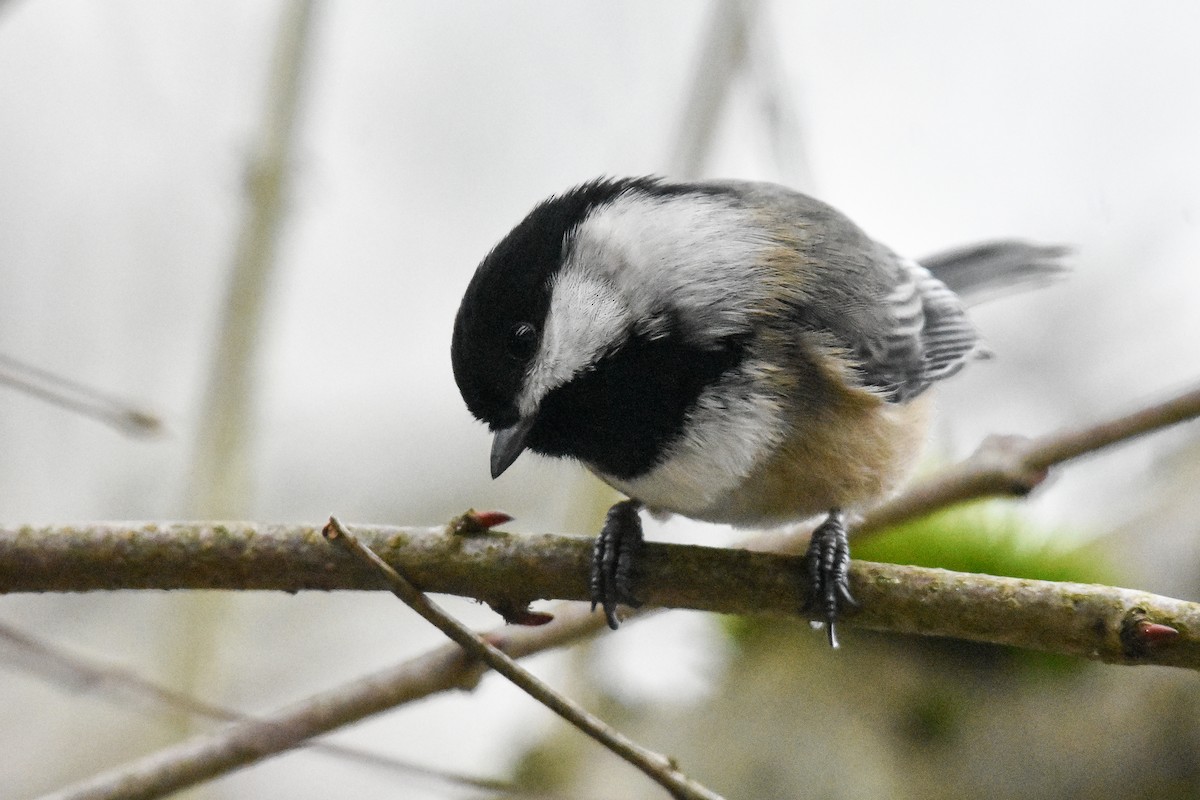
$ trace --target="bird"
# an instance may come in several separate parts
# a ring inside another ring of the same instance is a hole
[[[1044,283],[1061,271],[1066,248],[1014,240],[988,241],[914,261],[873,240],[847,216],[822,201],[778,184],[740,180],[677,181],[655,176],[600,177],[539,202],[480,262],[463,293],[450,342],[453,374],[468,411],[493,433],[489,472],[497,479],[524,451],[575,460],[626,497],[611,507],[594,546],[590,578],[592,609],[602,605],[609,627],[618,627],[617,604],[636,606],[642,511],[750,528],[767,528],[818,518],[803,563],[807,594],[802,610],[818,616],[836,649],[836,619],[856,602],[850,590],[847,519],[893,494],[914,467],[929,428],[931,388],[990,353],[965,311],[966,297]]]

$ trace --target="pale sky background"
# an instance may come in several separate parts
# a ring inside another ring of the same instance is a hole
[[[356,522],[436,524],[471,506],[514,512],[518,530],[590,534],[571,511],[586,489],[575,467],[524,458],[498,482],[487,480],[488,437],[463,408],[449,370],[449,336],[458,300],[479,258],[542,197],[599,174],[648,174],[668,169],[711,6],[707,2],[332,2],[318,6],[290,205],[262,348],[251,520],[319,522],[332,512]],[[1003,300],[974,314],[999,358],[970,368],[945,389],[933,455],[962,457],[989,431],[1034,434],[1100,417],[1195,382],[1200,372],[1200,47],[1200,6],[1176,2],[872,2],[766,2],[754,42],[775,58],[815,194],[839,207],[880,240],[913,257],[984,237],[1013,236],[1076,246],[1071,280],[1037,295]],[[138,441],[0,386],[0,519],[11,522],[180,518],[199,408],[242,201],[242,172],[264,104],[265,76],[281,6],[276,3],[46,2],[0,2],[0,352],[118,394],[161,413],[170,431],[164,440]],[[223,600],[213,646],[197,668],[205,696],[260,712],[437,645],[440,639],[389,596],[248,596]],[[25,797],[149,749],[170,735],[145,716],[15,671],[0,681],[0,784]],[[184,595],[0,597],[0,620],[170,681],[198,616]],[[516,749],[545,726],[546,712],[490,679],[476,694],[439,698],[355,728],[347,738],[435,765],[486,774],[503,772]],[[1072,468],[1028,505],[1035,520],[1085,538],[1117,528],[1153,493],[1158,458],[1197,436],[1182,429]],[[636,679],[632,692],[701,692],[724,660],[702,617],[684,615],[606,640],[601,660]],[[324,797],[332,784],[346,797],[396,797],[394,779],[313,754],[294,754],[212,784],[203,797]],[[785,180],[792,176],[771,155],[759,97],[741,82],[721,123],[707,175]],[[1147,547],[1195,581],[1195,549],[1167,537]],[[672,524],[651,534],[694,541],[724,541],[709,527]],[[496,624],[491,613],[465,603],[451,605],[476,625]],[[533,661],[547,675],[561,673],[561,657]],[[470,796],[415,788],[406,798]]]

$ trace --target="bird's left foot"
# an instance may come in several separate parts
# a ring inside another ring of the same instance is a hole
[[[831,648],[838,648],[835,624],[843,607],[856,607],[858,604],[850,593],[848,574],[850,559],[848,537],[843,514],[836,508],[813,532],[805,558],[810,592],[802,610],[821,614],[828,633]]]
[[[639,513],[641,504],[634,500],[624,500],[613,505],[608,512],[605,523],[594,545],[590,582],[590,590],[593,612],[599,604],[603,607],[608,625],[611,629],[616,630],[619,624],[616,613],[618,603],[633,607],[641,606],[641,602],[632,595],[632,587],[635,564],[643,542],[643,533]]]

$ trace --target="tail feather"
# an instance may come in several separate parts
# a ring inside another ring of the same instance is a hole
[[[1071,248],[1059,245],[1039,245],[1017,240],[996,240],[946,251],[921,259],[919,263],[928,269],[967,304],[973,304],[1007,294],[1041,287],[1063,276],[1070,269],[1061,261],[1072,252]]]

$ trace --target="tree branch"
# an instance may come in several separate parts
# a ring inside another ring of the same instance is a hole
[[[295,747],[315,737],[387,709],[449,690],[473,688],[485,669],[457,644],[451,643],[426,654],[299,701],[263,719],[242,721],[181,743],[40,798],[44,800],[149,800],[212,778]],[[590,614],[585,607],[577,605],[560,613],[552,623],[536,628],[506,628],[487,636],[490,641],[515,659],[571,643],[604,629],[603,615]]]
[[[157,437],[164,433],[165,425],[157,415],[135,406],[123,399],[85,384],[0,353],[0,384],[9,386],[46,402],[93,419],[109,426],[124,435],[132,437]]]
[[[317,527],[245,524],[174,523],[0,529],[0,592],[81,591],[112,589],[369,589],[378,586],[373,571],[343,553],[329,551]],[[1195,667],[1191,643],[1196,628],[1183,615],[1176,626],[1176,601],[1102,587],[1081,587],[959,575],[932,570],[856,562],[850,576],[865,608],[846,622],[886,630],[918,632],[1033,647],[1120,663],[1168,663]],[[590,543],[583,539],[549,535],[517,537],[458,522],[442,528],[357,527],[363,543],[424,589],[479,598],[508,613],[537,598],[586,599]],[[963,464],[884,505],[866,518],[859,531],[873,531],[964,500],[1000,494],[1025,494],[1042,480],[1050,466],[1200,415],[1200,389],[1192,389],[1169,400],[1088,427],[1025,441],[994,439]],[[731,613],[794,612],[800,605],[799,567],[792,555],[649,543],[643,562],[647,603]],[[1159,622],[1180,629],[1181,641],[1147,654],[1120,644],[1119,635],[1134,609],[1144,607]],[[1070,622],[1051,611],[1085,596],[1099,609],[1104,630],[1082,637],[1058,626]],[[1031,602],[1029,606],[1005,607],[1017,594]]]
[[[0,622],[0,651],[7,666],[22,666],[28,673],[74,692],[95,693],[128,708],[131,700],[140,705],[147,703],[164,710],[171,710],[220,722],[238,722],[250,724],[264,724],[261,720],[174,689],[129,669],[84,656],[10,625]],[[535,794],[508,781],[436,769],[370,749],[328,741],[295,742],[318,752],[404,776],[509,797],[550,799],[545,793]]]
[[[1200,668],[1200,605],[1113,587],[1000,578],[925,568],[854,561],[850,573],[852,590],[864,607],[845,617],[845,624],[904,633],[921,633],[1027,647],[1114,663],[1151,663]],[[267,589],[293,592],[311,589],[378,589],[379,575],[349,555],[329,548],[317,528],[237,524],[178,523],[167,525],[107,525],[73,528],[0,529],[0,592],[85,591],[104,589]],[[554,535],[515,535],[497,531],[465,534],[453,525],[440,530],[355,525],[356,535],[377,554],[427,591],[478,598],[507,614],[538,598],[587,600],[591,540]],[[647,542],[641,559],[643,598],[649,605],[737,614],[796,614],[804,595],[800,556],[732,549]],[[1139,608],[1152,620],[1178,629],[1181,637],[1169,646],[1143,652],[1122,642],[1121,635]]]
[[[1024,497],[1044,482],[1050,468],[1141,436],[1200,416],[1200,389],[1198,385],[1167,400],[1146,406],[1129,413],[1076,429],[1068,429],[1032,439],[1016,436],[993,436],[986,439],[972,456],[957,465],[869,512],[852,532],[852,536],[864,536],[960,503],[990,497]]]

